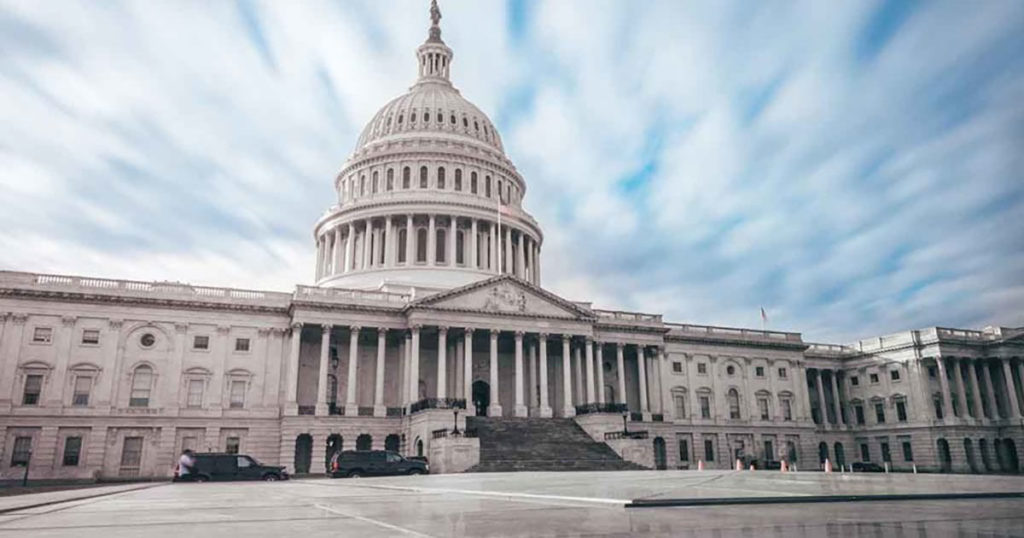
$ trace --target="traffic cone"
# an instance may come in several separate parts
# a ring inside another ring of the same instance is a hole
[[[756,466],[752,463],[751,463],[748,470],[752,471],[756,470],[755,467]]]
[[[737,471],[741,471],[743,470],[743,466],[741,460],[737,458],[736,460],[735,469]]]
[[[698,463],[698,471],[702,471],[705,470],[704,460],[699,460]]]
[[[824,472],[827,473],[832,473],[833,470],[832,465],[829,459],[827,458],[826,457],[824,464]]]
[[[788,464],[786,460],[782,460],[780,464],[780,472],[788,472]]]

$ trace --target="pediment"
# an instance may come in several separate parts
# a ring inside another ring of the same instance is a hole
[[[497,314],[569,319],[593,319],[593,312],[513,276],[503,275],[471,284],[427,297],[414,302],[411,307],[431,308],[441,310],[467,311]]]

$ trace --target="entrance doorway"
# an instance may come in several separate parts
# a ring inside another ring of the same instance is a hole
[[[937,439],[937,445],[940,467],[941,472],[947,473],[952,471],[952,460],[948,442],[943,438]]]
[[[472,383],[472,397],[475,408],[475,414],[482,417],[487,416],[487,412],[490,402],[490,394],[489,383],[479,380]]]
[[[300,474],[309,473],[310,469],[312,448],[312,438],[310,434],[300,434],[296,439],[295,444],[294,463],[295,473]]]
[[[657,470],[663,470],[667,469],[666,452],[666,447],[665,440],[661,437],[656,437],[653,442],[654,457],[655,466]]]
[[[400,439],[398,435],[394,434],[389,434],[385,439],[385,450],[400,452]]]
[[[332,464],[334,460],[334,456],[342,450],[343,446],[343,437],[339,434],[332,434],[327,437],[325,456],[325,468],[329,470],[333,468]]]

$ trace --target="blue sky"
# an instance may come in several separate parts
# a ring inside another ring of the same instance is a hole
[[[544,286],[557,293],[603,307],[663,313],[672,321],[758,327],[760,306],[768,310],[770,328],[801,331],[808,340],[842,341],[931,326],[1024,326],[1024,2],[826,2],[538,1],[442,0],[444,38],[455,51],[453,79],[462,92],[496,120],[508,153],[528,182],[526,205],[544,227]],[[283,290],[313,280],[312,224],[334,200],[331,183],[367,119],[390,98],[404,92],[415,76],[414,48],[427,36],[427,0],[262,2],[137,0],[126,2],[0,0],[0,268]]]

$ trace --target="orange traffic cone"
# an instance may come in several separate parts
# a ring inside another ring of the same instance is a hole
[[[744,470],[743,469],[743,466],[741,461],[739,460],[741,459],[736,459],[735,470],[740,471]]]
[[[699,460],[698,463],[698,470],[701,471],[705,470],[704,460]]]
[[[786,460],[782,460],[780,464],[780,472],[788,472],[788,464]]]
[[[826,457],[824,464],[824,472],[827,473],[832,473],[833,471],[832,465],[829,459],[827,458]]]

